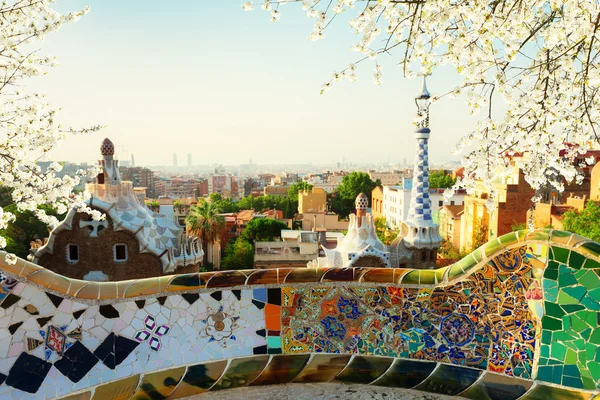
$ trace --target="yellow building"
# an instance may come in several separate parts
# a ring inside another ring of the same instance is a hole
[[[598,162],[592,169],[591,173],[590,184],[590,200],[600,201],[600,162]]]
[[[460,240],[460,248],[469,250],[488,241],[512,231],[514,226],[526,223],[528,210],[532,207],[531,199],[535,193],[524,179],[523,172],[514,166],[512,175],[505,178],[497,178],[493,183],[498,194],[494,200],[495,208],[491,213],[485,204],[488,202],[489,194],[480,180],[476,184],[474,194],[465,196],[464,201],[464,211],[461,217]]]
[[[325,212],[327,209],[327,198],[325,190],[321,188],[315,188],[313,187],[310,191],[306,190],[298,191],[298,213],[300,214]]]
[[[378,218],[383,217],[384,211],[384,207],[383,202],[384,198],[383,193],[383,189],[381,186],[377,186],[372,190],[371,197],[372,212],[373,218]]]
[[[264,187],[263,192],[264,195],[277,196],[284,197],[288,196],[288,191],[290,187],[289,185],[269,185]]]

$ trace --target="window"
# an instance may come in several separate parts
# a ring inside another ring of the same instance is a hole
[[[451,205],[455,205],[455,201],[451,201]],[[464,205],[464,202],[463,203]]]
[[[438,204],[439,207],[442,207],[443,205],[443,200],[440,200]]]
[[[127,261],[128,257],[127,245],[123,244],[116,244],[114,247],[114,260],[117,262],[123,262]]]
[[[79,261],[79,252],[78,245],[74,244],[68,244],[67,247],[67,261],[71,263],[75,263]]]

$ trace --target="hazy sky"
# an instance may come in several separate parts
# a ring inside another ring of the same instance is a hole
[[[92,11],[78,22],[52,34],[40,45],[43,53],[57,56],[60,66],[28,83],[28,89],[46,92],[54,106],[62,108],[60,120],[66,126],[107,125],[103,131],[85,136],[70,137],[54,154],[51,159],[94,162],[98,157],[100,143],[105,136],[111,138],[120,153],[122,145],[128,156],[133,151],[138,165],[171,165],[173,153],[177,151],[180,166],[185,163],[187,152],[192,154],[194,164],[222,163],[229,164],[246,163],[250,158],[256,163],[328,163],[343,158],[359,162],[400,162],[405,158],[412,161],[414,148],[412,120],[415,112],[414,98],[421,82],[402,78],[400,69],[391,57],[382,58],[384,86],[373,84],[371,60],[360,65],[357,84],[346,81],[337,85],[325,95],[319,95],[321,85],[359,55],[348,50],[356,39],[346,22],[333,24],[324,41],[311,42],[306,39],[313,25],[297,5],[281,7],[281,21],[271,24],[268,13],[259,8],[245,13],[241,7],[242,0],[161,1],[149,0],[58,0],[57,7],[60,11],[76,10],[89,4]],[[462,99],[447,99],[432,106],[430,153],[433,162],[455,159],[449,152],[459,137],[474,127],[475,119],[469,115]],[[435,94],[450,89],[456,78],[451,70],[436,72],[428,81],[429,90]]]

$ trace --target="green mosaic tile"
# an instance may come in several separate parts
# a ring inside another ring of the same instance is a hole
[[[585,261],[584,268],[593,269],[600,269],[600,263],[597,261],[589,258]]]
[[[600,288],[600,279],[593,271],[589,270],[581,270],[582,274],[577,278],[580,284],[582,284],[586,289],[590,290]]]
[[[420,277],[419,284],[424,285],[433,285],[437,283],[436,280],[435,270],[421,270],[420,272],[419,270]]]
[[[503,247],[506,247],[519,242],[518,235],[517,237],[517,232],[512,232],[507,234],[503,235],[498,238]]]
[[[552,332],[548,331],[543,331],[542,334],[542,343],[546,344],[550,344],[552,340]]]
[[[586,259],[587,258],[583,255],[574,251],[572,251],[570,255],[569,262],[569,266],[572,268],[578,269],[582,268],[583,265]]]
[[[543,329],[546,329],[554,331],[562,330],[562,321],[551,317],[545,316],[544,316],[542,320],[542,325]]]
[[[579,303],[578,299],[573,298],[573,297],[566,294],[563,290],[559,290],[558,297],[558,303],[561,304],[577,304]]]
[[[560,318],[564,316],[565,314],[564,310],[558,305],[554,303],[548,302],[544,302],[545,314],[553,317]]]
[[[553,254],[552,258],[556,261],[558,261],[566,264],[568,260],[570,251],[571,250],[555,246],[552,246],[552,254]]]
[[[582,286],[578,286],[574,287],[570,287],[562,288],[559,290],[563,292],[577,301],[581,301],[581,300],[585,295],[588,291]],[[559,293],[559,297],[560,299],[560,295]]]
[[[565,359],[565,363],[572,364],[577,362],[577,354],[574,350],[570,349],[567,349]]]
[[[561,268],[560,273],[558,279],[558,283],[559,287],[564,287],[569,286],[576,285],[578,282],[575,276],[569,271],[565,273]]]
[[[548,241],[549,237],[550,231],[549,229],[540,229],[533,232],[531,232],[527,233],[525,237],[525,241]]]
[[[419,270],[413,270],[402,277],[402,284],[411,284],[415,285],[419,284],[420,278]]]
[[[569,242],[573,234],[570,232],[563,231],[557,230],[552,230],[550,238],[550,242],[561,244],[566,246]]]
[[[479,247],[471,253],[472,256],[478,264],[484,258],[483,249],[483,247]]]
[[[447,278],[449,281],[458,277],[464,274],[464,273],[458,263],[456,263],[449,267]]]
[[[543,357],[547,358],[550,357],[550,346],[548,345],[542,345],[540,349],[540,356]]]
[[[439,268],[435,270],[436,283],[440,283],[443,282],[444,276],[449,267],[442,267],[444,268]]]
[[[502,249],[502,244],[497,240],[492,240],[485,245],[485,253],[486,257],[490,257],[491,256],[495,253]]]
[[[585,307],[579,304],[575,304],[573,305],[563,305],[561,306],[563,310],[567,313],[573,313],[577,311],[584,310],[585,308]]]
[[[599,301],[600,301],[600,288],[596,288],[588,291],[588,295],[593,299]],[[588,289],[590,289],[589,287]]]
[[[551,357],[558,360],[564,361],[566,354],[566,348],[564,345],[559,342],[553,342],[551,346]]]
[[[587,309],[596,311],[600,311],[600,303],[599,303],[589,296],[585,296],[581,301],[581,304],[585,306]]]
[[[583,243],[578,249],[581,251],[594,256],[596,257],[600,256],[600,244],[595,242],[586,242],[588,243]]]
[[[544,273],[544,278],[553,280],[557,280],[558,278],[558,270],[556,269],[547,268]]]
[[[587,363],[587,366],[591,374],[594,381],[600,381],[600,362],[592,361],[591,361]]]

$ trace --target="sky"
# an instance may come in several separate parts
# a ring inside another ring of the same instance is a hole
[[[258,7],[252,12],[242,11],[241,0],[162,1],[148,0],[57,0],[56,9],[61,12],[78,10],[89,4],[91,12],[76,23],[65,26],[38,44],[42,54],[56,56],[60,65],[46,75],[27,82],[26,89],[46,93],[53,106],[62,108],[59,119],[62,125],[78,128],[99,124],[106,127],[100,132],[68,137],[49,159],[76,162],[95,162],[99,157],[99,147],[104,137],[110,137],[117,149],[117,156],[128,159],[133,152],[137,165],[172,165],[173,153],[177,153],[180,166],[191,152],[194,165],[218,164],[233,165],[252,161],[258,164],[326,164],[344,159],[358,163],[399,163],[413,160],[415,143],[412,123],[416,109],[413,99],[420,89],[421,81],[404,79],[394,57],[382,57],[384,85],[376,86],[372,80],[373,64],[369,60],[358,67],[358,83],[340,82],[324,95],[319,94],[322,84],[361,55],[349,51],[351,44],[358,40],[345,20],[331,25],[323,41],[311,42],[307,39],[313,23],[297,5],[281,7],[281,21],[272,24],[269,14]],[[476,118],[469,114],[463,98],[441,100],[431,107],[430,159],[433,163],[459,159],[450,152],[458,139],[475,127]],[[430,93],[443,93],[457,84],[457,75],[449,68],[437,72],[427,80]]]

